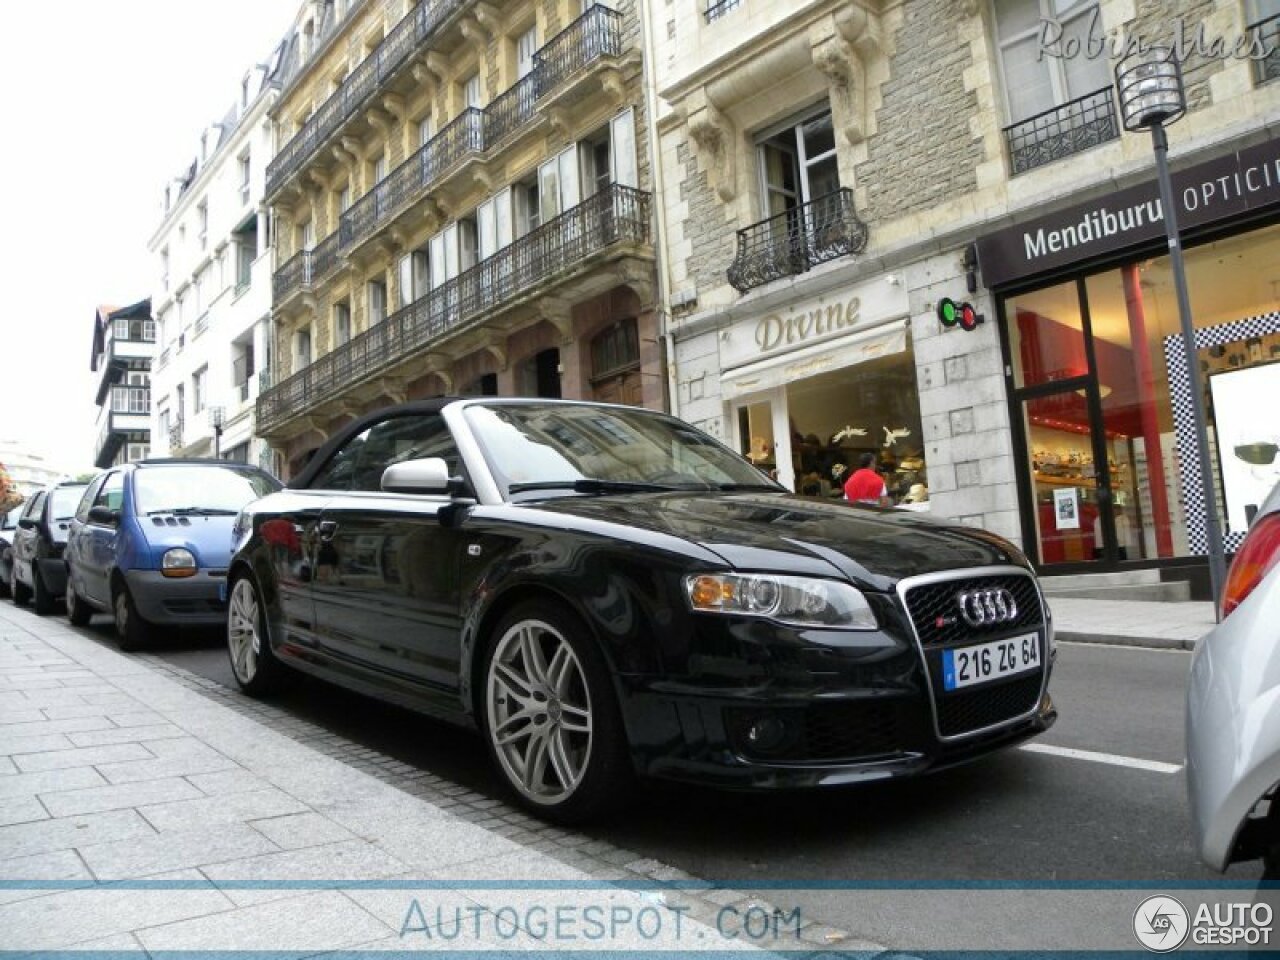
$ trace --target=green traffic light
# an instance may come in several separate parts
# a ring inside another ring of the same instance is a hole
[[[949,327],[955,325],[958,319],[958,311],[957,304],[949,298],[943,298],[938,305],[937,311],[938,317],[941,323]]]

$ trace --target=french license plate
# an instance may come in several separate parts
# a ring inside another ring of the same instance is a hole
[[[1036,669],[1040,666],[1040,646],[1038,633],[1023,635],[971,646],[944,650],[942,660],[944,689],[948,691]]]

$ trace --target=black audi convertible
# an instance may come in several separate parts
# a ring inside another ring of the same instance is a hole
[[[421,401],[384,409],[352,423],[323,446],[287,488],[250,504],[237,518],[229,577],[228,647],[236,679],[253,696],[268,693],[289,667],[479,730],[498,769],[519,800],[548,818],[570,823],[598,815],[625,795],[634,776],[665,777],[736,788],[796,787],[845,784],[923,772],[971,759],[1042,732],[1057,718],[1047,688],[1055,651],[1052,624],[1037,581],[1019,550],[994,535],[901,512],[795,497],[715,439],[671,416],[631,407],[552,400],[477,398]]]

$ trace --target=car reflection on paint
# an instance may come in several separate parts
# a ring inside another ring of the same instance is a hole
[[[1026,558],[1000,537],[911,514],[796,498],[717,441],[673,417],[634,408],[577,402],[485,399],[416,402],[372,413],[334,435],[286,489],[249,505],[236,520],[229,578],[228,650],[237,680],[252,695],[268,694],[287,666],[481,731],[495,766],[520,802],[549,818],[569,823],[598,815],[623,799],[637,774],[746,789],[833,785],[921,773],[980,756],[1043,732],[1057,717],[1047,690],[1054,652],[1051,621]]]

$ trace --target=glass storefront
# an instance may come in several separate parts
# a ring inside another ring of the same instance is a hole
[[[1033,555],[1044,565],[1086,561],[1121,562],[1202,555],[1196,532],[1203,524],[1203,509],[1182,471],[1195,457],[1190,421],[1190,380],[1182,360],[1181,329],[1170,261],[1164,255],[1084,276],[1003,300],[1012,378],[1015,429],[1019,429],[1030,503],[1024,505],[1024,525]],[[1211,450],[1220,510],[1227,519],[1228,549],[1243,532],[1252,508],[1280,477],[1280,417],[1274,413],[1280,400],[1280,225],[1196,246],[1184,254],[1200,371],[1204,375]]]
[[[893,504],[919,509],[928,499],[926,470],[914,355],[909,347],[853,366],[818,374],[786,384],[766,397],[743,398],[735,408],[740,453],[757,465],[786,482],[791,479],[798,494],[836,499],[843,497],[843,483],[865,453],[873,453]],[[789,471],[779,469],[778,456],[788,457]],[[788,439],[784,445],[779,438],[784,428]]]

